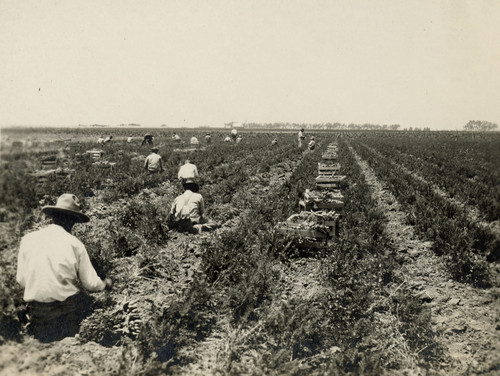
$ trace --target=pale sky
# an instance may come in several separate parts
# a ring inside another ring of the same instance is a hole
[[[500,0],[494,0],[221,0],[11,0],[0,0],[0,124],[56,125],[140,123],[144,126],[193,126],[204,125],[221,126],[225,122],[369,123],[459,130],[470,120],[486,120],[500,124]]]

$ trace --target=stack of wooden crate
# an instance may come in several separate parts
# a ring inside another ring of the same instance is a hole
[[[345,179],[345,176],[340,175],[340,165],[338,162],[338,158],[337,149],[336,145],[328,145],[326,152],[322,154],[322,161],[318,165],[318,175],[316,178],[316,189],[336,189],[340,188],[341,184]]]
[[[339,175],[342,166],[338,163],[337,150],[337,146],[333,144],[328,146],[327,150],[322,156],[322,161],[318,165],[318,176],[316,179],[316,189],[306,189],[303,199],[299,203],[300,214],[293,215],[284,222],[277,225],[277,233],[286,235],[295,241],[296,245],[302,248],[310,248],[323,249],[328,247],[328,241],[335,239],[339,236],[340,226],[340,221],[344,205],[344,198],[339,188],[339,184],[345,180],[345,176]]]

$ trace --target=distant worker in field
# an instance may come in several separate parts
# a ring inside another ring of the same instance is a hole
[[[312,135],[308,144],[308,149],[312,151],[313,149],[314,151],[316,144],[315,139]]]
[[[133,139],[133,136],[130,135],[127,139],[127,143],[132,143]]]
[[[142,146],[146,144],[151,145],[152,147],[153,143],[153,136],[150,134],[146,134],[144,137],[142,142],[141,145]]]
[[[100,136],[97,141],[98,144],[100,145],[104,145],[104,140],[105,140],[103,136]]]
[[[239,144],[242,140],[242,136],[240,135],[238,135],[235,142],[237,143],[235,144]]]
[[[190,143],[193,146],[198,146],[200,144],[198,139],[196,138],[198,137],[193,136],[192,138],[191,136]]]
[[[111,143],[113,136],[108,136],[105,140],[104,138],[103,144],[106,144]]]
[[[155,174],[163,171],[162,160],[162,158],[158,153],[159,150],[157,146],[152,148],[152,153],[146,157],[144,167],[146,171],[150,174]]]
[[[298,147],[301,148],[302,146],[302,142],[305,138],[304,131],[303,127],[299,132],[298,135]]]
[[[227,135],[224,139],[224,142],[231,142],[231,138],[228,136]]]
[[[172,140],[175,142],[180,142],[181,140],[180,136],[175,132],[173,132],[172,136]]]
[[[231,137],[233,141],[236,141],[237,136],[238,132],[236,128],[233,128],[231,132]]]
[[[271,143],[272,146],[276,145],[278,142],[277,138],[274,138]]]
[[[205,140],[207,144],[210,144],[211,142],[211,135],[212,134],[208,133],[205,135]]]
[[[183,184],[186,183],[196,183],[199,176],[199,174],[196,165],[192,164],[190,160],[186,158],[185,163],[185,164],[181,166],[178,172],[178,178]]]
[[[23,236],[20,245],[18,259],[16,280],[24,289],[24,300],[28,302],[29,322],[28,331],[42,342],[57,341],[69,336],[73,336],[78,333],[80,323],[89,307],[89,297],[80,291],[79,285],[90,291],[101,291],[112,288],[112,281],[108,278],[103,280],[99,278],[91,262],[86,249],[80,240],[71,234],[74,224],[89,222],[89,217],[82,213],[78,198],[72,194],[64,194],[59,197],[55,206],[44,206],[41,211],[52,220],[52,224]]]
[[[205,207],[204,200],[201,194],[199,194],[199,186],[195,183],[183,183],[184,193],[176,197],[172,205],[169,216],[169,227],[174,228],[178,230],[197,233],[201,233],[203,231],[208,231],[217,227],[217,225],[212,221],[204,217],[205,211]]]

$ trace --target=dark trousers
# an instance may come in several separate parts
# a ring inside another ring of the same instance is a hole
[[[29,323],[28,330],[36,338],[42,342],[48,342],[57,341],[67,337],[73,336],[79,332],[79,326],[81,322],[90,311],[90,299],[86,294],[78,293],[61,302],[52,302],[48,303],[32,302],[28,303]]]

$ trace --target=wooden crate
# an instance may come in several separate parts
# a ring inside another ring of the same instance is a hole
[[[40,160],[41,164],[43,170],[52,170],[56,168],[57,166],[57,156],[47,156],[49,157],[45,157]]]
[[[89,150],[85,152],[88,154],[89,154],[92,160],[97,161],[102,159],[104,155],[104,151],[103,150],[93,149],[94,150]]]
[[[338,157],[336,153],[326,153],[322,154],[322,160],[326,160],[333,161],[338,159]]]
[[[323,232],[316,229],[301,229],[285,226],[287,225],[281,225],[276,228],[276,232],[282,234],[289,234],[294,235],[300,237],[312,238],[317,239],[327,239],[329,234],[327,233],[329,232]]]
[[[345,176],[341,175],[330,175],[324,176],[326,175],[321,175],[315,178],[316,183],[339,183],[343,182],[346,178]]]
[[[68,144],[67,143],[66,149],[71,152],[80,152],[82,149],[83,147],[84,146],[76,142],[72,142]]]
[[[334,174],[340,172],[341,167],[340,164],[337,163],[333,164],[322,163],[318,163],[318,172],[321,176],[321,174],[334,173]]]
[[[339,200],[335,200],[331,201],[324,202],[318,201],[320,202],[314,201],[312,204],[312,209],[315,210],[333,210],[337,211],[345,209],[344,208],[344,202]]]

